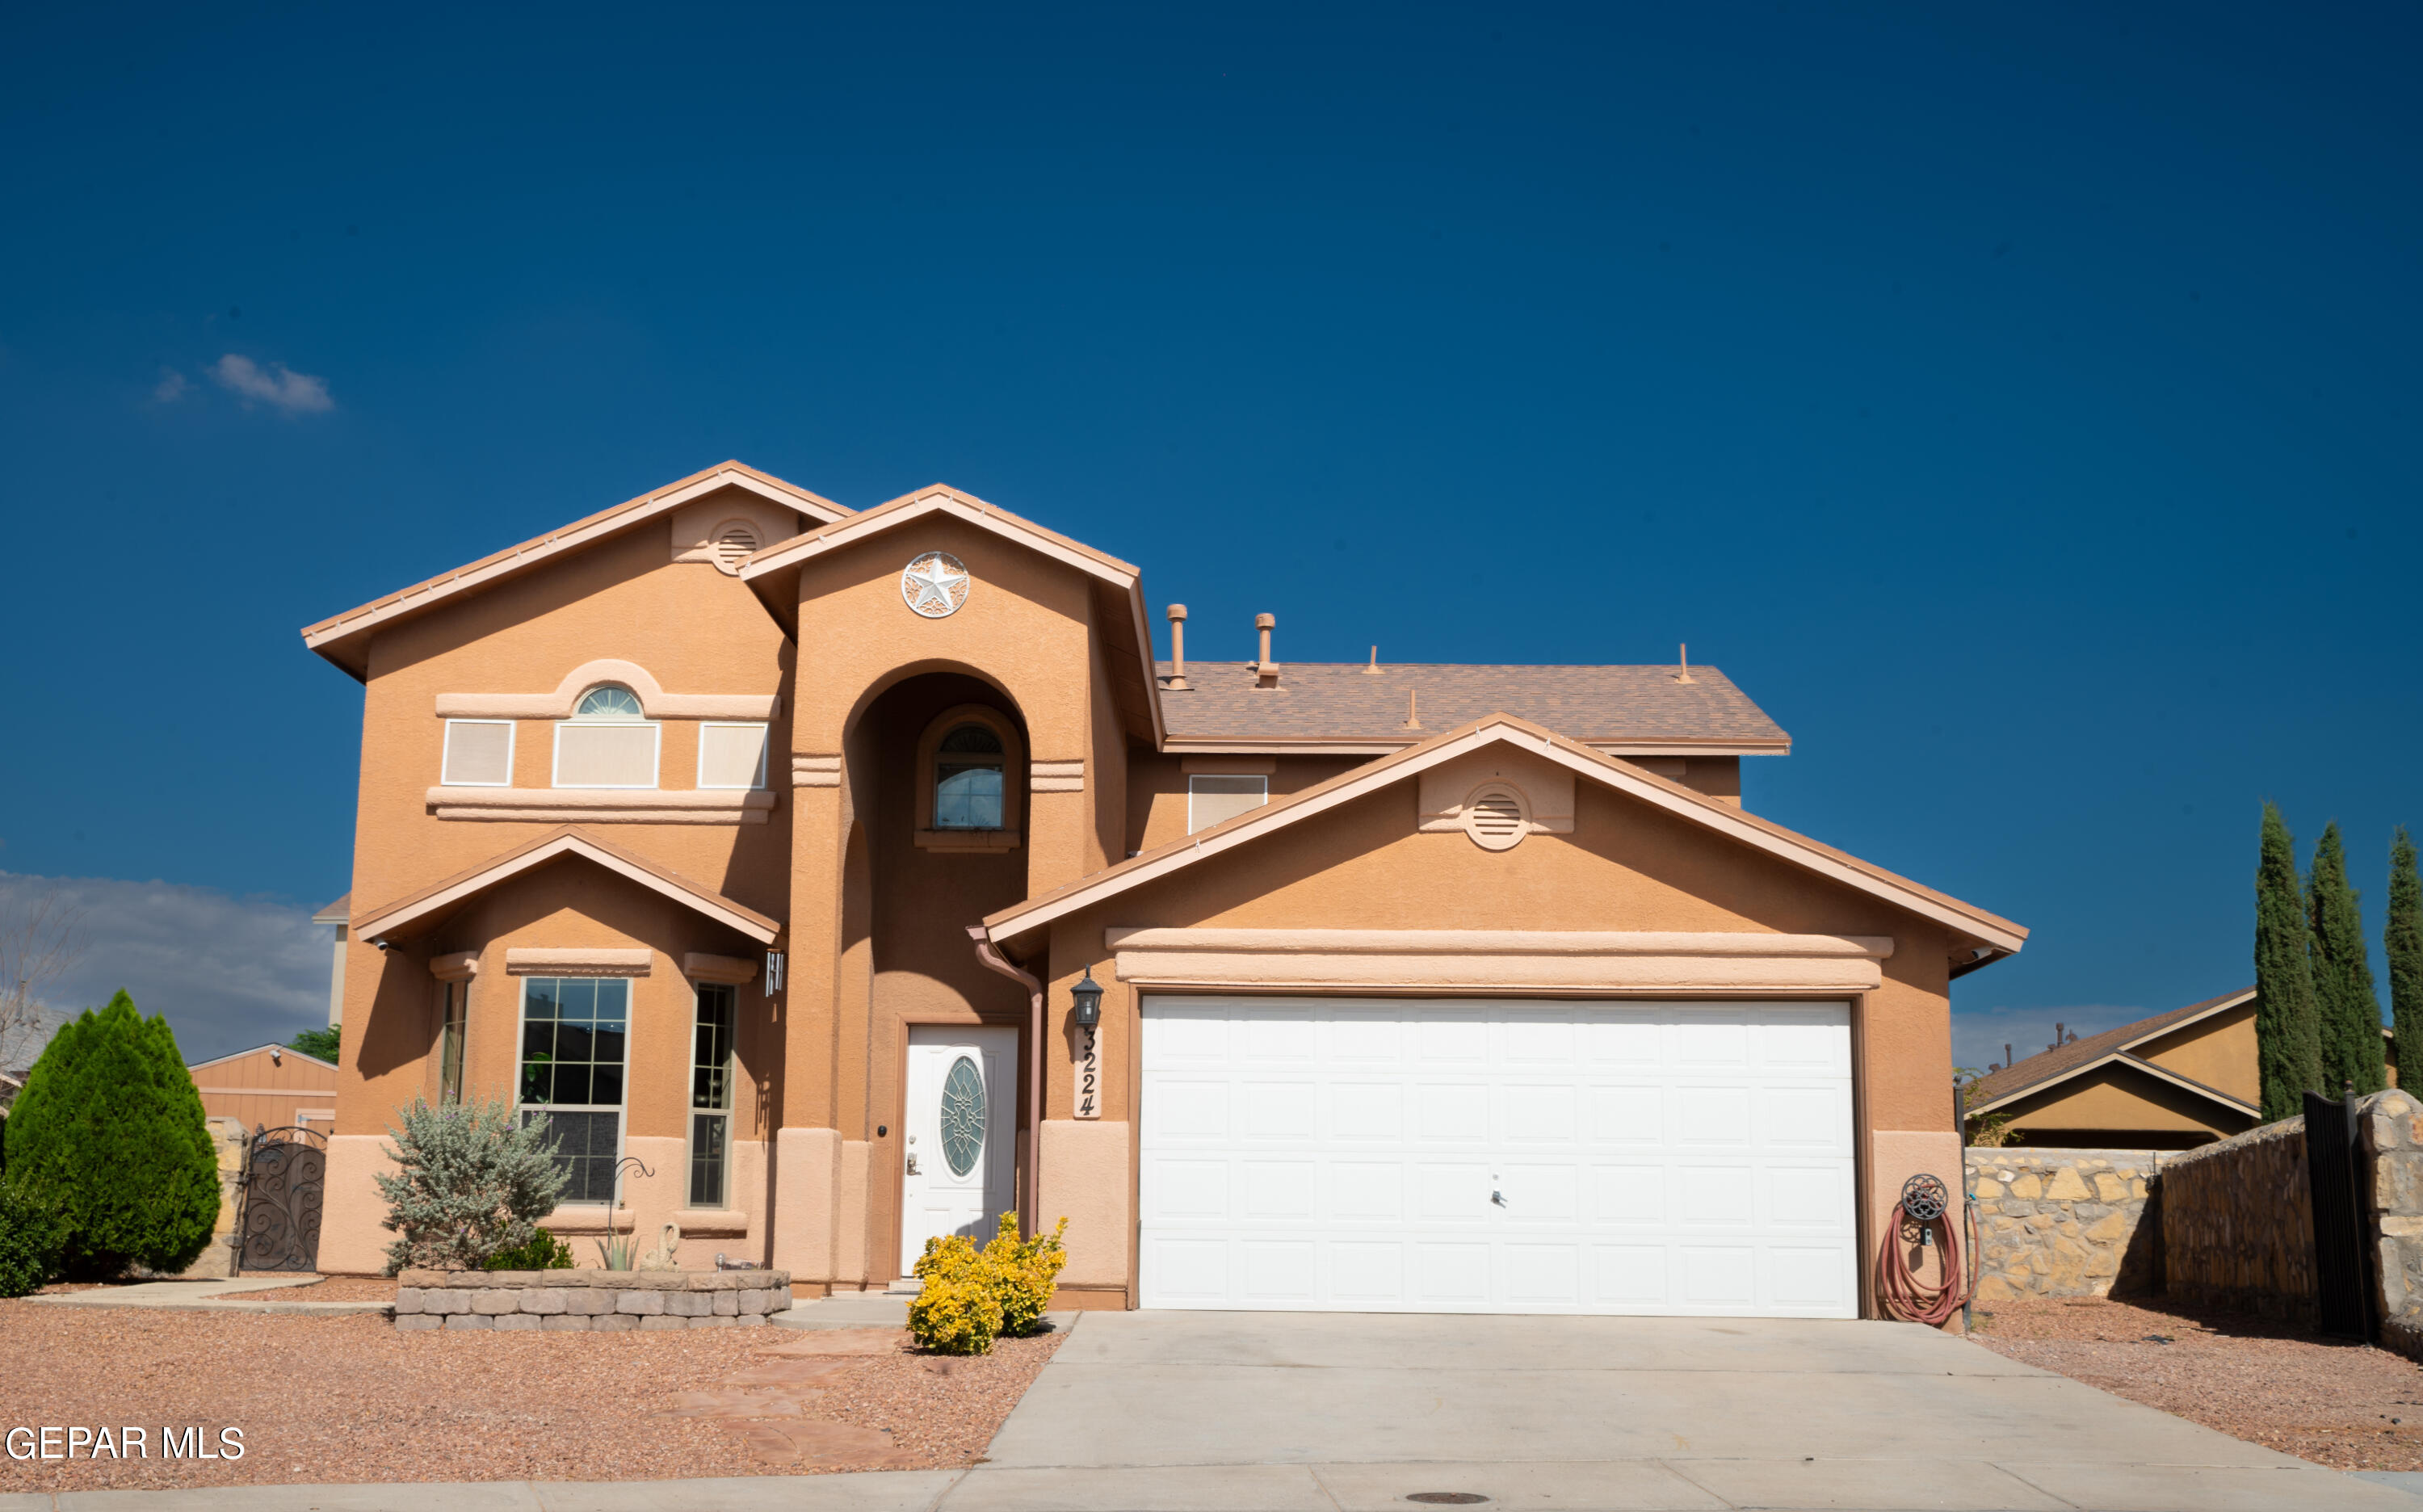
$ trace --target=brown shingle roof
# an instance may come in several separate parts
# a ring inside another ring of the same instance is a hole
[[[1979,1107],[2059,1080],[2073,1072],[2211,1011],[2246,998],[2255,989],[2249,987],[2134,1022],[2021,1059],[1972,1084],[1969,1106]]]
[[[1160,663],[1163,708],[1172,741],[1185,747],[1230,741],[1241,745],[1335,743],[1387,749],[1503,711],[1578,741],[1613,746],[1786,752],[1790,737],[1718,669],[1694,665],[1687,684],[1671,665],[1393,664],[1375,676],[1354,663],[1281,663],[1277,690],[1259,689],[1249,663],[1188,661],[1188,691],[1168,689],[1169,662]],[[1403,727],[1417,694],[1420,729]]]

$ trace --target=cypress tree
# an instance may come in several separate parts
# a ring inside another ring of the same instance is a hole
[[[2312,970],[2320,1024],[2325,1092],[2335,1092],[2350,1083],[2359,1095],[2381,1090],[2384,1084],[2383,1048],[2380,1010],[2368,958],[2358,893],[2349,884],[2341,836],[2333,821],[2319,840],[2307,888],[2312,932]]]
[[[2303,1091],[2321,1087],[2322,1071],[2319,1027],[2308,948],[2309,924],[2302,902],[2292,838],[2275,804],[2267,802],[2263,807],[2256,892],[2255,971],[2258,996],[2257,1018],[2261,1115],[2267,1122],[2301,1113]]]
[[[2423,880],[2418,880],[2416,850],[2403,826],[2396,832],[2392,853],[2384,943],[2400,1079],[2411,1085],[2423,1085]]]
[[[220,1202],[217,1164],[199,1096],[165,1018],[144,1018],[122,990],[103,1009],[88,1011],[60,1029],[32,1068],[4,1126],[10,1181],[55,1221],[61,1272],[72,1278],[107,1278],[134,1265],[171,1273],[190,1264],[209,1243]]]

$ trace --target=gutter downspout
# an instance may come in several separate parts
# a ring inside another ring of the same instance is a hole
[[[1038,979],[1010,963],[991,941],[986,929],[979,924],[966,927],[981,964],[1021,984],[1028,990],[1030,1008],[1029,1115],[1020,1218],[1021,1237],[1031,1237],[1036,1231],[1035,1211],[1039,1211],[1039,1149],[1043,1106],[1042,1066],[1044,1011],[1044,987]]]

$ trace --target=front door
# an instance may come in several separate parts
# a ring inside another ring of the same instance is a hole
[[[993,1233],[1000,1216],[1015,1204],[1015,1128],[1017,1031],[1011,1027],[910,1027],[903,1175],[901,1272],[910,1273],[929,1237],[961,1234],[982,1246]]]

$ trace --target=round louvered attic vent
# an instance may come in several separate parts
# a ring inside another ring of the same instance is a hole
[[[736,520],[727,522],[717,531],[710,547],[711,555],[720,569],[729,574],[736,574],[742,562],[761,547],[757,530],[750,522]]]
[[[1505,851],[1519,843],[1530,828],[1526,804],[1519,790],[1507,786],[1494,785],[1476,791],[1464,804],[1465,832],[1478,844],[1489,851]]]

